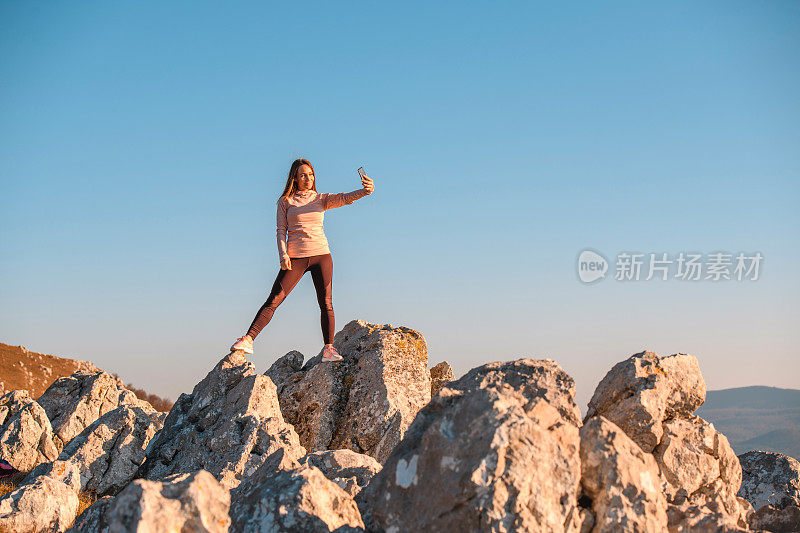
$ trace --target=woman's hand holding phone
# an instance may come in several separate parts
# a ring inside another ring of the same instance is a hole
[[[362,183],[362,187],[367,191],[367,194],[371,194],[374,190],[374,185],[373,181],[368,177],[364,171],[363,167],[359,167],[358,172],[361,178]]]

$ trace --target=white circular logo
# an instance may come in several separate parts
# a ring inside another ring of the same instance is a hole
[[[578,262],[577,266],[579,279],[585,283],[591,283],[604,278],[608,268],[608,261],[600,254],[592,250],[582,250],[578,257]]]

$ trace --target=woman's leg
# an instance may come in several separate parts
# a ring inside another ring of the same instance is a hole
[[[272,290],[268,298],[257,313],[246,335],[254,339],[269,322],[273,315],[275,310],[296,285],[308,268],[309,258],[293,258],[291,261],[291,270],[280,270],[273,285]]]
[[[321,327],[325,344],[332,344],[335,330],[335,321],[334,312],[332,304],[332,285],[333,263],[331,254],[323,254],[325,255],[314,256],[309,266],[314,284],[321,313]]]

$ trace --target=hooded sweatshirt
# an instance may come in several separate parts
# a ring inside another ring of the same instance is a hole
[[[365,189],[360,189],[347,193],[318,193],[312,190],[297,191],[291,198],[282,197],[277,206],[277,240],[279,260],[326,254],[331,253],[323,229],[324,214],[326,210],[347,205],[369,194]]]

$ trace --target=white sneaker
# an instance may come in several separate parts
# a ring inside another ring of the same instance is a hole
[[[238,338],[234,344],[230,348],[232,352],[240,350],[248,354],[253,354],[253,348],[252,341],[248,336],[243,336]]]
[[[343,360],[343,358],[333,346],[326,346],[323,351],[322,360],[325,361],[330,361],[330,362]]]

